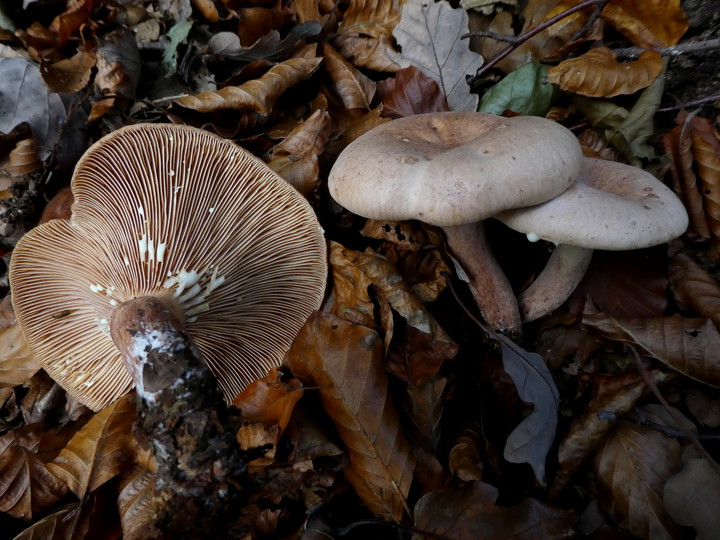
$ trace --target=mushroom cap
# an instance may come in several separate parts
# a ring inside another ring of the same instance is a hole
[[[556,198],[535,206],[507,211],[493,216],[514,230],[556,243],[594,249],[615,250],[627,250],[644,248],[664,243],[683,234],[688,225],[688,216],[684,205],[670,189],[652,175],[639,168],[615,162],[589,158],[585,158],[583,172],[572,186]]]
[[[335,200],[350,211],[367,218],[401,220],[416,219],[433,225],[450,226],[479,221],[507,209],[538,204],[559,194],[569,187],[580,172],[582,164],[582,152],[576,139],[570,131],[553,121],[537,117],[505,118],[483,113],[467,112],[440,112],[407,117],[388,122],[372,129],[351,143],[339,156],[329,175],[329,190]]]
[[[132,380],[110,335],[109,324],[114,307],[140,296],[156,296],[171,299],[229,401],[248,384],[281,363],[290,344],[310,313],[321,305],[327,275],[326,248],[322,230],[306,200],[256,157],[228,140],[189,126],[140,124],[119,129],[94,144],[77,163],[71,184],[75,199],[70,220],[52,220],[31,230],[16,246],[10,268],[13,300],[18,318],[32,350],[48,373],[75,398],[97,410],[131,389]]]

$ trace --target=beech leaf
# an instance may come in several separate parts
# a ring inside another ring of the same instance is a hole
[[[81,503],[72,503],[62,507],[51,514],[38,521],[13,538],[13,540],[71,540],[74,536],[75,528]]]
[[[534,406],[534,410],[509,434],[504,451],[504,459],[514,463],[527,463],[531,465],[537,479],[541,484],[545,485],[545,463],[548,452],[554,441],[558,421],[557,414],[559,403],[559,392],[550,372],[540,354],[526,351],[504,336],[498,335],[500,342],[504,369],[511,377],[521,400]]]
[[[400,22],[393,31],[393,35],[402,49],[402,54],[391,52],[390,57],[403,67],[413,65],[437,82],[452,111],[473,111],[477,109],[479,97],[471,92],[466,80],[466,76],[475,74],[483,62],[482,57],[469,49],[468,42],[459,38],[468,31],[468,15],[462,8],[453,9],[448,2],[429,0],[409,0],[403,7]]]
[[[83,428],[75,434],[68,444],[53,461],[46,466],[51,472],[66,482],[75,495],[81,498],[132,465],[136,459],[136,445],[131,433],[132,424],[136,416],[134,394],[129,394],[109,405],[93,416]]]
[[[348,464],[343,472],[362,500],[374,514],[400,522],[402,518],[413,475],[414,457],[401,428],[398,415],[389,392],[389,379],[382,365],[383,341],[376,332],[366,327],[355,325],[328,313],[318,312],[312,315],[295,340],[289,352],[288,363],[294,374],[307,384],[318,388],[325,409],[332,419],[339,434],[348,451]]]

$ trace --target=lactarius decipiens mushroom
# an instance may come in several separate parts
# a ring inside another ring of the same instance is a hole
[[[119,313],[133,313],[126,302],[165,314],[190,335],[228,400],[234,398],[246,385],[282,362],[285,352],[311,312],[320,306],[326,281],[326,248],[321,228],[307,201],[256,157],[230,142],[204,131],[186,126],[140,124],[117,130],[94,144],[78,162],[71,183],[75,199],[70,220],[54,220],[34,228],[19,242],[13,254],[10,271],[14,307],[30,347],[48,373],[73,396],[93,409],[100,409],[129,390],[134,382],[130,375],[146,347],[154,346],[157,333],[113,342],[111,327],[133,325],[133,320],[116,321]]]
[[[524,321],[529,322],[550,313],[564,302],[580,282],[589,264],[593,250],[629,250],[649,247],[664,243],[683,234],[688,226],[688,217],[685,207],[673,192],[653,176],[639,168],[604,160],[585,158],[583,171],[570,188],[557,197],[539,205],[504,212],[494,217],[514,229],[525,234],[533,241],[541,239],[557,244],[544,269],[533,283],[518,298],[520,311]]]
[[[442,227],[452,251],[468,275],[470,288],[486,322],[495,329],[513,334],[520,332],[521,322],[513,289],[489,250],[484,234],[482,221],[505,210],[539,204],[564,192],[581,172],[583,158],[579,144],[571,132],[557,123],[537,117],[506,118],[480,113],[451,112],[426,114],[402,118],[378,126],[351,143],[339,156],[329,176],[329,190],[334,199],[347,209],[361,216],[383,220],[417,220]]]

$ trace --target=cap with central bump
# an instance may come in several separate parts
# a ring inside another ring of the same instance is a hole
[[[10,271],[13,300],[18,318],[32,350],[48,373],[72,395],[93,409],[101,408],[129,390],[133,382],[111,337],[109,325],[115,308],[128,300],[151,295],[168,301],[194,340],[228,400],[269,369],[280,364],[295,335],[322,300],[326,278],[326,247],[322,230],[308,202],[260,160],[233,143],[202,130],[185,126],[141,124],[117,130],[94,144],[78,162],[71,182],[75,199],[70,220],[52,220],[28,232],[13,253]]]

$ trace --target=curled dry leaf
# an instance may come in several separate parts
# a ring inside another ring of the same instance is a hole
[[[482,430],[480,425],[476,425],[471,428],[467,428],[462,431],[458,437],[448,456],[448,466],[453,475],[463,481],[467,482],[475,480],[481,482],[483,474],[483,461],[480,448],[482,447]]]
[[[62,46],[67,42],[71,35],[83,25],[87,23],[91,13],[96,4],[96,0],[76,0],[68,3],[66,11],[56,17],[49,26],[49,31],[56,36],[58,46]]]
[[[673,189],[683,202],[687,210],[689,218],[689,231],[703,238],[710,238],[710,232],[704,210],[702,197],[693,167],[692,144],[689,125],[686,119],[682,124],[677,126],[663,137],[663,145],[667,154],[671,156],[672,161],[670,170],[673,180]]]
[[[406,429],[409,438],[414,445],[423,449],[428,453],[435,455],[439,449],[442,425],[441,423],[445,402],[451,386],[445,377],[436,376],[429,380],[420,384],[409,384],[403,397],[403,403],[407,416],[410,420],[410,424]]]
[[[5,170],[12,176],[21,176],[32,173],[37,170],[42,166],[37,153],[36,146],[32,138],[19,141],[9,155],[8,161],[4,166]]]
[[[467,41],[459,38],[468,31],[468,14],[461,8],[453,9],[448,2],[429,0],[410,0],[404,4],[400,21],[392,32],[402,50],[401,54],[393,53],[390,57],[404,68],[413,65],[437,82],[451,110],[456,111],[477,110],[478,96],[471,93],[465,77],[474,75],[483,62],[482,56],[470,51]]]
[[[227,109],[243,111],[253,111],[264,116],[268,115],[278,98],[287,90],[310,76],[323,59],[319,58],[294,58],[273,66],[270,70],[258,79],[249,81],[239,86],[228,86],[214,92],[203,92],[197,95],[187,96],[177,99],[174,103],[182,107],[203,113],[207,113]]]
[[[76,516],[80,509],[82,503],[76,502],[62,507],[51,514],[38,521],[16,536],[13,540],[72,540],[75,536]]]
[[[41,73],[48,87],[51,92],[64,93],[70,94],[81,90],[86,87],[90,80],[92,69],[95,65],[96,61],[96,56],[95,52],[80,51],[70,58],[64,59],[52,64],[47,64],[41,65]]]
[[[388,388],[389,381],[382,364],[383,344],[379,335],[371,329],[353,324],[328,313],[316,312],[310,318],[293,343],[288,356],[288,363],[294,373],[307,384],[317,386],[325,409],[332,419],[339,434],[348,451],[348,464],[344,470],[346,477],[362,500],[373,513],[386,519],[400,521],[407,506],[406,501],[413,475],[414,460],[410,447],[404,437]]]
[[[414,66],[410,66],[399,70],[394,77],[378,82],[378,93],[383,103],[383,113],[385,117],[396,118],[420,114],[445,111],[449,110],[446,99],[435,80],[427,76]]]
[[[640,47],[651,48],[675,45],[688,29],[688,20],[681,6],[680,0],[644,0],[641,4],[635,0],[614,0],[605,5],[600,17],[610,24],[634,43]]]
[[[343,56],[351,60],[355,66],[373,70],[390,72],[398,70],[400,66],[388,56],[388,51],[394,51],[392,44],[392,31],[400,19],[400,11],[406,0],[351,0],[350,4],[344,13],[338,32],[333,42]]]
[[[115,476],[131,467],[137,458],[137,445],[132,436],[131,429],[136,416],[134,394],[129,394],[109,405],[92,417],[82,429],[75,434],[68,444],[53,461],[46,466],[56,476],[64,481],[75,495],[82,498]]]
[[[0,511],[5,512],[18,519],[31,520],[33,516],[44,512],[61,499],[67,491],[67,485],[50,472],[36,453],[42,435],[37,424],[4,433],[0,438]]]
[[[618,525],[639,537],[666,540],[677,538],[679,532],[668,516],[663,504],[662,495],[665,482],[679,470],[682,447],[676,439],[668,437],[656,429],[637,425],[619,424],[599,449],[593,461],[593,466],[597,481],[601,505],[611,516]]]
[[[599,312],[593,312],[592,308],[587,307],[582,321],[585,326],[601,334],[604,338],[636,346],[646,354],[655,358],[677,371],[706,384],[720,386],[720,359],[716,353],[720,348],[720,333],[710,319],[688,318],[676,315],[646,319],[616,319]]]
[[[329,43],[325,42],[321,48],[325,57],[325,67],[333,82],[333,87],[346,109],[370,109],[370,104],[375,94],[377,84],[363,74],[334,49]]]
[[[564,61],[548,70],[547,77],[548,81],[559,86],[563,90],[591,97],[612,97],[623,94],[631,94],[650,85],[663,72],[664,64],[660,54],[654,51],[645,51],[635,60],[627,62],[618,62],[617,57],[613,51],[605,47],[601,47],[592,50],[579,57]]]
[[[700,181],[700,191],[702,196],[704,211],[711,236],[711,257],[720,258],[720,139],[711,119],[695,116],[690,120],[691,126],[692,152],[698,177]]]
[[[679,303],[684,309],[693,311],[703,317],[711,319],[717,328],[720,328],[720,285],[715,278],[703,269],[690,257],[683,253],[679,253],[670,260],[670,276],[674,293]]]
[[[329,138],[330,116],[328,112],[318,109],[306,120],[289,133],[284,140],[270,150],[266,159],[269,167],[277,173],[306,197],[313,192],[318,183],[319,165],[319,157],[323,152]]]
[[[551,498],[555,498],[568,484],[573,474],[592,453],[615,424],[610,419],[600,417],[600,413],[610,413],[618,417],[628,414],[638,401],[650,392],[643,377],[635,371],[616,375],[593,375],[582,377],[589,379],[594,387],[594,394],[584,411],[573,420],[567,433],[558,448],[558,469],[550,491]],[[670,376],[658,370],[651,370],[650,375],[656,384],[664,382]]]
[[[420,539],[442,538],[448,540],[462,540],[474,538],[568,538],[574,536],[573,526],[578,516],[573,512],[555,508],[533,499],[525,499],[514,507],[499,507],[495,502],[498,496],[497,488],[482,482],[472,481],[461,487],[446,488],[423,496],[415,506],[415,526],[423,532],[416,536]]]

